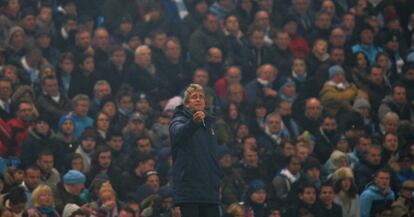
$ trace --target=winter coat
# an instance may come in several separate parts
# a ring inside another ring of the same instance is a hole
[[[217,153],[216,149],[218,144],[213,127],[214,120],[212,116],[207,115],[204,121],[205,127],[201,124],[194,123],[192,119],[192,113],[181,104],[176,110],[169,127],[172,147],[173,169],[172,173],[173,185],[173,195],[175,203],[205,203],[220,204],[219,193],[219,188],[222,172],[219,167]]]
[[[48,135],[41,135],[36,132],[33,127],[29,131],[29,135],[22,145],[21,161],[23,165],[28,166],[33,165],[36,161],[40,153],[47,150],[52,152],[54,156],[55,166],[56,168],[60,168],[62,158],[58,152],[57,147],[57,142],[54,138],[53,132],[49,132]]]
[[[342,207],[342,216],[345,217],[360,217],[360,200],[358,195],[357,195],[353,198],[349,198],[350,202],[350,206],[348,208],[345,204],[341,199],[340,195],[336,195],[334,199],[334,202],[340,206]]]
[[[56,126],[61,116],[63,116],[69,113],[71,105],[71,101],[63,95],[61,94],[58,102],[54,101],[51,96],[50,96],[43,93],[38,96],[38,97],[36,101],[36,107],[41,114],[46,114],[50,117],[51,121],[51,126]]]
[[[395,197],[395,194],[389,187],[385,193],[385,194],[380,191],[377,186],[373,185],[371,185],[362,193],[360,197],[361,211],[361,217],[368,217],[372,216],[373,212],[373,208],[383,205],[390,204],[394,201]]]
[[[10,145],[8,147],[7,154],[13,156],[20,156],[21,152],[21,147],[24,141],[25,141],[29,134],[29,127],[33,124],[29,122],[25,122],[19,118],[8,120],[7,125],[11,128],[12,132],[12,141]]]
[[[343,89],[341,89],[337,88],[335,84],[333,82],[329,81],[324,85],[324,86],[320,93],[321,104],[323,105],[327,112],[328,112],[333,115],[336,115],[338,111],[342,110],[349,111],[352,109],[352,104],[353,100],[357,97],[358,91],[357,87],[353,84],[351,84]]]

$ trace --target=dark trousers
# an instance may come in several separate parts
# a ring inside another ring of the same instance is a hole
[[[197,203],[186,203],[177,205],[180,207],[181,214],[181,217],[218,217],[220,216],[219,205],[217,204]]]

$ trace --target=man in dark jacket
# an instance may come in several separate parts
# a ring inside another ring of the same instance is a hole
[[[55,160],[55,165],[60,165],[55,167],[61,169],[59,159],[61,159],[58,153],[56,146],[54,137],[50,127],[50,122],[49,118],[45,115],[40,115],[36,120],[33,127],[29,130],[29,134],[27,138],[22,145],[21,161],[24,166],[29,166],[35,163],[36,160],[41,152],[46,151],[53,153]]]
[[[36,100],[36,106],[40,113],[50,116],[51,126],[56,126],[61,116],[69,113],[71,104],[70,100],[64,95],[60,93],[57,79],[53,76],[46,76],[41,82],[42,92]]]
[[[84,183],[85,183],[86,179],[85,175],[82,173],[76,170],[70,170],[65,174],[63,176],[63,182],[57,187],[58,189],[55,196],[55,202],[57,211],[61,212],[63,211],[66,204],[70,203],[75,204],[79,206],[81,206],[85,203],[81,198],[81,194],[85,187]]]
[[[225,38],[224,33],[220,30],[218,17],[212,13],[208,13],[203,20],[203,25],[192,34],[190,38],[188,48],[189,46],[189,51],[191,58],[195,65],[195,67],[203,65],[205,63],[205,59],[208,49],[212,47],[216,47],[221,49],[222,51],[226,51]]]
[[[205,98],[203,89],[200,85],[192,84],[186,90],[184,94],[184,104],[178,107],[170,124],[170,134],[172,147],[173,169],[172,175],[173,179],[173,196],[176,205],[180,207],[182,217],[219,217],[219,187],[222,174],[217,159],[217,140],[213,127],[214,119],[204,112],[205,106]]]

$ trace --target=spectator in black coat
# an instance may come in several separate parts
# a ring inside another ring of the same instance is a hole
[[[226,54],[226,42],[224,34],[219,27],[219,21],[217,16],[209,12],[203,19],[203,25],[196,30],[191,36],[189,42],[189,51],[191,59],[195,67],[203,65],[205,62],[208,49],[212,47],[216,47],[220,49]]]
[[[122,47],[118,46],[114,47],[110,53],[110,57],[109,61],[105,61],[99,68],[99,74],[98,76],[100,79],[108,81],[111,87],[111,89],[115,94],[119,90],[122,83],[127,83],[128,81],[129,75],[127,71],[126,59],[126,55],[125,51]]]
[[[328,183],[323,183],[319,191],[319,197],[320,201],[319,206],[319,216],[328,217],[342,217],[342,210],[341,206],[340,206],[334,202],[335,194],[334,189],[332,184]]]
[[[71,78],[71,82],[69,91],[68,95],[69,97],[73,97],[79,94],[85,94],[89,96],[89,97],[93,97],[94,92],[93,90],[95,83],[98,79],[98,76],[96,71],[95,70],[95,65],[93,56],[87,54],[82,57],[82,59],[79,65],[79,69],[75,72],[73,73],[73,77]]]
[[[103,174],[107,175],[111,183],[115,190],[121,192],[122,186],[122,175],[121,177],[122,171],[117,167],[116,167],[112,160],[112,155],[111,150],[108,146],[104,145],[102,145],[97,148],[93,156],[92,157],[91,165],[91,169],[87,177],[87,183],[90,184],[95,177]]]
[[[291,66],[293,62],[293,55],[289,49],[290,38],[289,33],[283,31],[280,31],[276,32],[273,38],[274,38],[274,45],[272,48],[272,63],[278,68],[281,77],[287,77],[291,72]]]
[[[33,127],[29,131],[29,135],[22,145],[22,152],[20,157],[23,165],[28,166],[33,165],[41,152],[46,151],[53,153],[55,158],[55,162],[56,168],[60,168],[62,162],[58,162],[60,156],[59,155],[56,144],[56,140],[54,139],[52,130],[50,128],[50,119],[46,115],[42,115],[37,118]]]
[[[71,102],[65,95],[60,93],[57,79],[53,76],[47,76],[42,79],[41,84],[42,91],[39,95],[36,100],[36,106],[40,114],[44,114],[50,116],[50,121],[51,127],[56,126],[61,116],[68,114],[71,108]]]

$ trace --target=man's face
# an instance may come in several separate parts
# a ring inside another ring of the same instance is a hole
[[[319,55],[323,55],[327,53],[327,42],[322,40],[318,40],[314,46],[314,52]]]
[[[36,26],[35,16],[31,15],[28,15],[23,18],[23,24],[22,24],[25,30],[26,29],[31,30],[35,30]]]
[[[138,140],[136,145],[139,152],[141,153],[148,154],[150,153],[152,149],[150,140],[147,138],[143,139]]]
[[[48,95],[54,97],[52,96],[57,96],[59,92],[58,89],[58,83],[56,79],[46,79],[44,82],[43,87],[43,91]]]
[[[48,174],[51,172],[54,166],[54,159],[53,155],[44,155],[40,157],[41,158],[37,160],[37,165],[43,173]]]
[[[264,11],[258,11],[255,17],[254,23],[259,27],[263,29],[267,29],[269,27],[270,23],[270,21],[268,13]]]
[[[96,45],[97,46],[101,48],[106,48],[108,46],[109,42],[109,35],[107,31],[103,29],[100,29],[96,31],[94,37],[94,42]]]
[[[79,100],[76,105],[74,110],[77,116],[84,117],[86,117],[88,113],[89,109],[89,101],[85,100]]]
[[[371,143],[371,139],[369,138],[361,137],[359,140],[358,144],[356,144],[355,148],[358,153],[364,153],[367,149]]]
[[[204,70],[197,70],[194,74],[193,79],[193,83],[198,84],[202,86],[206,86],[208,83],[209,79],[208,72]]]
[[[398,149],[398,137],[392,134],[387,134],[385,137],[384,145],[386,149],[392,152],[396,152]]]
[[[110,167],[112,159],[111,152],[109,151],[107,152],[103,152],[99,154],[98,158],[98,162],[100,166],[104,169],[108,169]]]
[[[343,30],[342,30],[338,28],[334,28],[336,29],[332,30],[329,41],[334,46],[342,47],[345,44],[346,40],[346,36]]]
[[[77,38],[77,44],[78,46],[83,48],[85,49],[90,46],[91,38],[89,33],[87,32],[83,32],[79,34]]]
[[[264,39],[265,35],[263,31],[254,31],[250,37],[251,44],[256,48],[260,48],[264,47],[265,42]]]
[[[36,40],[38,46],[43,49],[44,48],[48,48],[50,45],[51,39],[49,35],[43,35],[39,37]]]
[[[224,156],[220,158],[219,163],[220,167],[223,168],[230,168],[232,165],[232,159],[230,154],[228,154],[224,155]]]
[[[310,152],[309,148],[303,147],[298,147],[296,153],[296,155],[300,158],[302,162],[305,162],[306,160],[309,156]]]
[[[122,137],[118,136],[114,136],[110,139],[109,144],[109,146],[113,149],[117,151],[120,151],[121,150],[123,146],[123,142],[124,142]]]
[[[311,178],[311,179],[315,181],[320,180],[320,173],[321,173],[320,169],[316,168],[311,168],[306,171],[306,175]]]
[[[228,94],[228,98],[230,102],[235,103],[237,104],[242,102],[243,100],[243,89],[241,85],[233,85],[229,87]]]
[[[404,79],[405,79],[409,81],[414,81],[414,68],[412,69],[408,69],[406,73],[403,75]]]
[[[295,175],[300,172],[301,168],[301,163],[299,159],[295,158],[294,158],[289,162],[288,166],[288,169],[291,173]]]
[[[343,17],[343,21],[342,21],[344,25],[347,29],[353,30],[355,26],[355,17],[352,15],[350,14],[348,14]]]
[[[204,27],[210,32],[214,32],[218,31],[219,27],[219,22],[218,17],[210,14],[210,16],[209,14],[204,22]]]
[[[322,127],[323,130],[328,131],[336,131],[337,129],[337,124],[335,119],[331,118],[325,118],[323,122],[321,127]]]
[[[187,102],[185,102],[185,106],[191,111],[193,112],[198,111],[204,111],[206,103],[205,104],[205,99],[204,92],[200,91],[195,91],[188,96]]]
[[[41,135],[47,135],[49,131],[49,125],[47,122],[43,121],[40,121],[35,123],[34,127],[37,133]]]
[[[394,102],[398,104],[402,104],[406,103],[406,89],[402,87],[395,87],[393,91],[393,93],[392,97]]]
[[[146,183],[150,185],[154,190],[158,192],[158,191],[160,187],[160,183],[158,175],[152,175],[148,177]]]
[[[361,39],[361,42],[364,44],[372,44],[374,39],[374,35],[372,31],[373,30],[368,29],[366,29],[362,31],[360,35]]]
[[[111,57],[113,63],[117,66],[123,66],[126,60],[126,56],[124,51],[117,51],[113,52],[113,53]]]
[[[254,168],[258,166],[258,153],[255,151],[251,151],[253,150],[246,149],[244,152],[244,160],[247,165],[251,167],[255,167]]]
[[[265,10],[269,12],[270,12],[273,7],[273,0],[259,0],[258,3],[261,10]]]
[[[267,121],[267,125],[269,129],[270,133],[276,133],[280,131],[281,127],[282,121],[280,117],[281,116],[275,115],[273,115],[269,117]]]
[[[284,102],[280,104],[279,108],[279,112],[281,116],[284,116],[291,115],[292,112],[291,105],[289,102]]]
[[[74,195],[79,196],[85,187],[84,183],[78,183],[76,184],[66,185],[70,191],[70,193]]]
[[[59,66],[62,70],[62,71],[66,73],[70,73],[73,72],[74,68],[74,62],[70,59],[64,59],[59,65]]]
[[[319,196],[321,201],[325,204],[329,204],[329,205],[333,203],[334,198],[335,194],[333,188],[334,187],[328,186],[323,186],[320,191],[320,196]]]
[[[25,185],[30,189],[32,190],[37,187],[40,183],[40,171],[38,170],[31,169],[27,169],[25,174],[24,181]]]
[[[257,204],[261,204],[265,202],[266,198],[267,195],[265,190],[260,190],[253,192],[250,197],[251,201]]]
[[[119,105],[118,106],[123,109],[128,110],[132,110],[133,108],[132,96],[126,95],[128,96],[125,96],[121,97],[119,101]]]
[[[223,59],[221,50],[217,48],[210,48],[208,52],[208,62],[213,63],[221,63]]]
[[[181,54],[181,47],[178,43],[171,41],[169,41],[166,43],[165,54],[168,59],[177,60],[180,58]]]
[[[309,8],[310,5],[309,0],[294,0],[293,3],[293,7],[296,12],[300,14],[304,14]]]
[[[367,158],[366,160],[371,164],[377,166],[375,165],[380,165],[381,161],[381,150],[376,148],[370,148],[372,149],[368,149]]]
[[[377,85],[381,85],[382,84],[384,80],[383,71],[381,68],[377,67],[373,67],[371,70],[371,72],[369,76],[368,77],[371,82]]]
[[[334,63],[340,65],[343,63],[344,63],[345,57],[345,55],[344,50],[340,49],[334,49],[331,53],[331,58]]]
[[[105,84],[104,85],[100,85],[97,89],[97,91],[95,93],[95,98],[97,99],[101,99],[105,96],[109,95],[111,93],[111,89],[109,85]]]
[[[332,19],[328,14],[321,14],[317,19],[315,22],[316,26],[321,29],[329,29],[331,27]]]
[[[228,69],[226,74],[225,77],[226,82],[230,84],[237,83],[239,83],[241,79],[241,72],[239,68],[235,67],[232,67]]]
[[[225,29],[230,32],[232,32],[230,33],[236,32],[240,30],[240,28],[238,20],[236,16],[231,16],[227,18],[225,24]]]
[[[316,119],[320,117],[322,108],[320,102],[316,100],[309,100],[306,106],[306,108],[305,112],[307,117],[312,119]]]
[[[95,147],[96,146],[96,142],[95,139],[91,138],[85,138],[81,140],[81,145],[84,151],[88,153],[92,151]]]
[[[155,47],[162,49],[167,39],[167,35],[164,33],[159,33],[161,34],[157,34],[151,42],[151,44]]]
[[[309,188],[305,188],[303,193],[301,194],[300,195],[301,200],[306,204],[307,204],[311,205],[315,203],[316,199],[316,193],[315,188],[307,187]]]
[[[304,61],[299,59],[295,59],[293,63],[292,68],[295,73],[299,75],[303,75],[306,71],[306,65]]]
[[[275,42],[278,47],[283,50],[286,50],[287,49],[290,42],[290,38],[288,33],[286,32],[279,32],[281,33],[277,33]]]
[[[142,168],[142,169],[144,173],[151,170],[154,170],[156,162],[155,164],[155,160],[151,159],[146,161],[142,163],[141,162]]]
[[[33,106],[31,104],[27,103],[21,103],[19,106],[19,111],[18,109],[17,115],[20,119],[27,122],[31,120],[32,120],[33,116]]]
[[[8,100],[10,97],[12,93],[12,87],[11,82],[5,81],[0,81],[0,99],[4,100]]]
[[[142,48],[140,53],[136,54],[135,59],[137,64],[144,67],[150,66],[152,64],[151,51],[149,48],[144,48],[146,47]]]
[[[374,182],[377,187],[382,191],[386,190],[389,186],[390,182],[390,174],[386,172],[379,172],[374,179]]]

